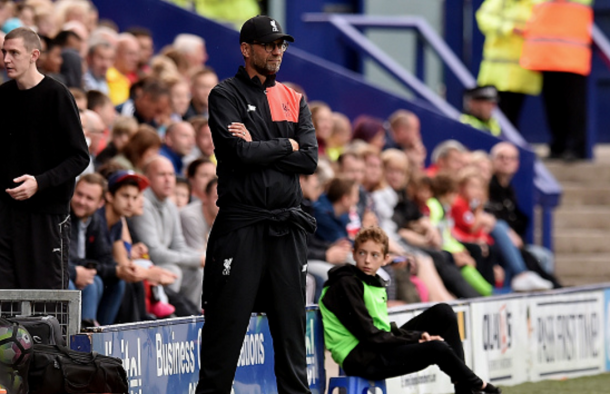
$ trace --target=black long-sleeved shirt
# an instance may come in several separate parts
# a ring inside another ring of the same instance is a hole
[[[215,147],[215,156],[218,162],[217,170],[218,178],[218,204],[221,215],[224,208],[235,204],[262,208],[268,210],[299,207],[302,197],[299,181],[299,174],[313,174],[317,165],[317,143],[309,109],[302,95],[276,81],[273,75],[268,77],[263,85],[257,77],[251,79],[241,66],[235,77],[227,79],[216,86],[212,91],[209,98],[209,122]],[[242,122],[252,136],[252,141],[248,142],[231,134],[227,127],[233,122]],[[299,142],[299,151],[293,151],[289,139]]]
[[[0,199],[17,209],[39,213],[68,215],[69,211],[69,203],[74,190],[75,179],[87,166],[90,160],[77,108],[71,93],[65,86],[51,78],[45,77],[37,86],[26,90],[19,90],[14,80],[9,81],[0,86],[0,165]],[[15,201],[4,190],[18,186],[12,179],[28,173],[36,178],[39,190],[30,199],[23,201]]]

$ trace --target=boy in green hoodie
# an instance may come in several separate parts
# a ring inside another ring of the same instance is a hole
[[[320,299],[319,305],[323,320],[325,343],[333,358],[347,374],[373,380],[379,380],[415,372],[434,364],[451,377],[457,394],[488,393],[501,393],[500,389],[482,380],[466,366],[456,316],[448,304],[438,304],[428,309],[399,328],[394,323],[390,323],[387,308],[386,283],[375,273],[390,261],[387,236],[378,226],[360,230],[355,240],[353,254],[356,265],[342,265],[331,269]]]

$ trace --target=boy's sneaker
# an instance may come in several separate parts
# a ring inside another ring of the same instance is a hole
[[[531,271],[526,271],[519,274],[512,279],[511,284],[513,291],[518,292],[523,292],[538,291],[549,290],[553,288],[553,284],[549,281],[542,278],[536,273]]]

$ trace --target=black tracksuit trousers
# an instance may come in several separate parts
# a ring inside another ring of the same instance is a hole
[[[464,362],[464,353],[460,337],[456,315],[451,307],[446,304],[437,304],[405,323],[401,328],[408,330],[427,332],[431,335],[440,335],[445,341],[432,341],[421,343],[408,344],[379,351],[377,356],[364,370],[361,375],[369,379],[379,380],[415,372],[435,364],[456,383],[456,393],[472,393],[473,389],[481,388],[483,382]]]
[[[305,343],[306,319],[305,311],[306,243],[305,232],[293,228],[284,236],[270,236],[267,224],[261,223],[241,228],[226,234],[218,235],[212,230],[208,243],[203,290],[203,304],[205,318],[201,342],[201,369],[196,394],[226,394],[230,393],[243,340],[253,311],[266,312],[273,341],[276,379],[279,393],[310,393],[307,380]]]
[[[70,217],[67,215],[35,213],[18,210],[0,201],[0,289],[67,289],[69,280],[68,263],[70,235]]]

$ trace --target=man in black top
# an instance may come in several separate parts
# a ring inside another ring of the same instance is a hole
[[[36,61],[40,55],[40,38],[29,28],[17,28],[6,35],[2,51],[9,81],[0,86],[0,111],[2,144],[0,144],[0,191],[0,224],[0,288],[11,289],[66,289],[68,284],[69,204],[74,188],[75,179],[88,165],[89,157],[76,105],[68,89],[63,85],[39,73],[36,67]]]
[[[240,67],[236,76],[220,83],[212,91],[209,98],[209,118],[218,164],[218,213],[208,242],[203,291],[203,306],[206,318],[202,333],[200,378],[196,393],[230,393],[242,344],[252,311],[266,312],[274,345],[276,378],[279,393],[309,393],[306,371],[305,332],[306,234],[315,231],[315,220],[300,209],[302,195],[299,183],[299,174],[313,174],[317,165],[317,145],[310,112],[302,95],[276,81],[274,76],[280,67],[283,55],[292,37],[283,33],[278,22],[266,16],[257,16],[247,21],[240,31],[240,49],[245,61],[245,67]]]

